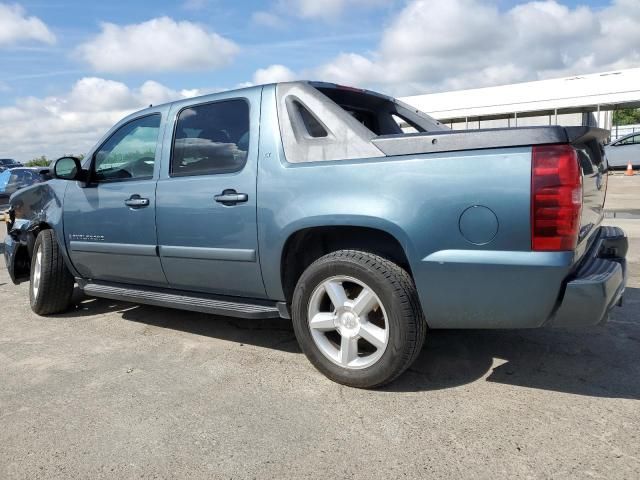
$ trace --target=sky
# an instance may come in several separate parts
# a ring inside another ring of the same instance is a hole
[[[486,0],[269,0],[262,1],[182,0],[127,1],[23,0],[8,3],[0,0],[0,156],[25,161],[42,154],[52,158],[65,154],[85,153],[120,117],[148,105],[248,85],[299,79],[322,80],[369,88],[397,96],[489,86],[640,66],[640,0],[544,0],[540,1]]]

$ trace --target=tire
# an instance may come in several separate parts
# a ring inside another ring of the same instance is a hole
[[[294,292],[292,307],[292,315],[295,334],[302,350],[313,365],[329,379],[344,385],[360,388],[375,388],[391,382],[404,372],[416,359],[423,345],[427,327],[414,284],[408,273],[396,264],[374,254],[353,250],[341,250],[323,256],[308,267],[301,276]]]
[[[53,231],[47,229],[40,232],[37,237],[34,246],[33,255],[31,260],[30,287],[30,304],[32,311],[39,315],[49,315],[64,312],[70,307],[74,286],[74,278],[66,266]]]

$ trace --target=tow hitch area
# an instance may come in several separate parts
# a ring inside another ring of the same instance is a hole
[[[607,320],[609,311],[616,305],[621,306],[626,283],[627,270],[625,257],[628,249],[628,239],[619,227],[601,227],[598,239],[587,254],[584,261],[574,276],[567,284],[562,302],[550,324],[554,327],[590,326],[599,324]]]

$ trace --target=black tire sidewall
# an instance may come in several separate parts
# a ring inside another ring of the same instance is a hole
[[[68,309],[70,304],[74,286],[74,278],[68,269],[63,258],[53,230],[46,229],[41,231],[36,238],[31,259],[29,294],[31,310],[38,315],[47,315],[60,313]],[[40,282],[37,295],[34,295],[33,286],[33,281],[37,255],[40,250],[42,255],[41,262]]]
[[[303,351],[313,365],[333,381],[352,386],[366,388],[381,385],[394,378],[399,370],[403,370],[404,351],[409,342],[407,323],[401,297],[386,277],[384,269],[377,269],[363,264],[354,259],[328,259],[324,257],[307,268],[301,277],[295,290],[292,307],[292,315],[295,334]],[[366,284],[378,297],[382,303],[387,317],[389,336],[389,341],[383,355],[374,365],[361,369],[347,369],[334,363],[323,355],[313,340],[308,323],[308,308],[310,297],[319,284],[333,276],[345,276],[354,278]]]
[[[36,311],[42,302],[43,292],[42,283],[43,285],[44,267],[49,259],[47,254],[50,249],[44,248],[45,237],[49,238],[41,232],[37,237],[34,246],[31,264],[29,289],[30,293],[30,305],[32,310]],[[34,277],[34,273],[36,266],[36,258],[39,251],[42,251],[41,273],[40,283],[37,296],[34,295],[33,283]]]

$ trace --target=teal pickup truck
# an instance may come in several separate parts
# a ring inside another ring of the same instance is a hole
[[[30,307],[40,315],[56,314],[69,308],[75,284],[90,296],[224,315],[260,319],[272,317],[291,318],[301,349],[320,371],[337,382],[357,387],[374,387],[390,382],[410,366],[420,351],[429,328],[528,328],[546,326],[587,326],[602,323],[625,290],[627,239],[621,229],[601,226],[607,181],[603,142],[608,132],[588,127],[550,127],[452,131],[408,105],[375,92],[319,82],[294,82],[252,87],[151,107],[127,117],[113,127],[81,161],[71,157],[59,158],[53,168],[54,179],[22,190],[11,196],[4,255],[13,282],[30,281]]]

